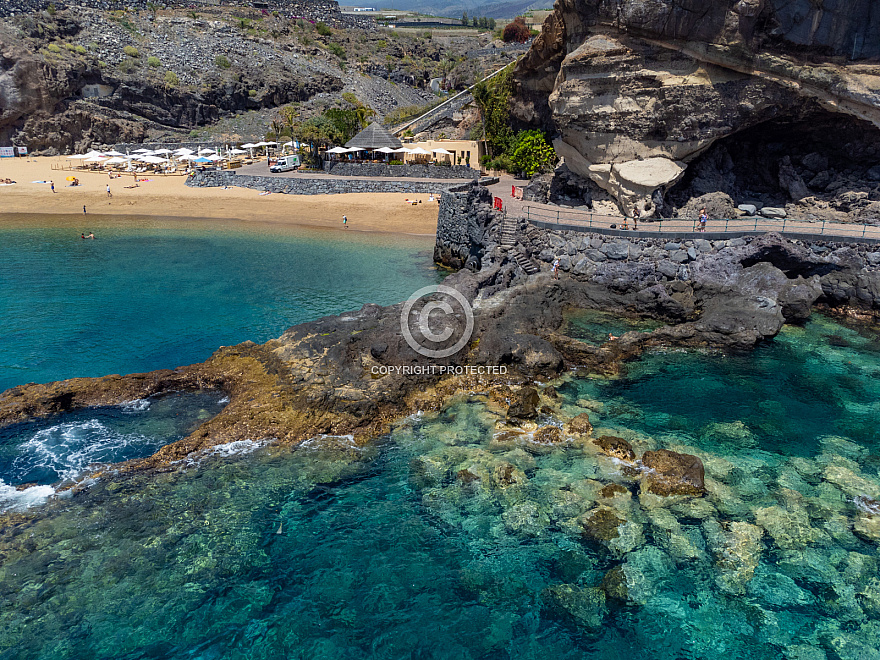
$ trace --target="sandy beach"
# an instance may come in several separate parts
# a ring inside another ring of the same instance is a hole
[[[369,231],[429,235],[435,235],[438,208],[436,202],[428,202],[428,194],[416,195],[399,193],[323,195],[310,196],[277,194],[260,195],[259,191],[245,188],[188,188],[184,176],[141,174],[139,178],[150,179],[133,188],[134,178],[130,173],[111,180],[105,172],[51,169],[68,166],[71,161],[56,156],[0,159],[0,180],[8,178],[18,183],[14,185],[0,185],[0,223],[4,214],[28,213],[67,214],[81,219],[84,205],[88,215],[127,215],[256,221],[316,227],[341,228],[343,214],[348,217],[348,231]],[[77,176],[81,186],[69,187],[68,176]],[[407,198],[422,199],[422,204],[412,205],[405,202]],[[52,180],[56,186],[54,195],[48,183],[34,183]],[[109,182],[112,196],[108,198],[106,189]]]

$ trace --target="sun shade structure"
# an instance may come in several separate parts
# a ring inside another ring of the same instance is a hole
[[[448,155],[452,155],[452,152],[442,148],[437,148],[439,149],[432,149],[432,152],[435,154]]]
[[[358,148],[366,150],[376,150],[385,147],[396,149],[402,146],[401,141],[375,122],[373,122],[344,145],[349,148]]]
[[[333,147],[326,152],[332,154],[337,154],[348,153],[348,150],[343,147]]]
[[[421,148],[422,147],[418,147],[414,149],[409,151],[410,154],[415,155],[431,155],[431,152]]]

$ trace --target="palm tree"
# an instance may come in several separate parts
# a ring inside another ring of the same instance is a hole
[[[368,119],[372,117],[376,116],[376,112],[371,108],[367,106],[362,105],[356,108],[357,117],[360,124],[361,128],[366,128],[368,124]]]

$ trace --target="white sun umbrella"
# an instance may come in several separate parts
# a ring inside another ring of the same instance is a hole
[[[255,147],[259,145],[252,143],[247,143],[240,146],[245,149],[250,149]]]
[[[388,147],[383,147],[376,150],[379,152],[386,154],[396,153],[396,150],[392,148]]]
[[[159,164],[168,162],[168,159],[162,158],[158,156],[148,155],[140,158],[139,160],[146,163],[153,164]]]
[[[128,162],[129,159],[121,156],[115,156],[107,160],[105,164],[120,164]]]
[[[348,149],[338,146],[332,148],[327,151],[327,153],[336,154],[348,153]]]
[[[99,163],[104,161],[106,157],[102,156],[93,156],[83,160],[84,163]]]
[[[178,160],[185,161],[194,160],[199,157],[198,156],[193,154],[184,154],[179,157]]]
[[[206,157],[209,161],[215,162],[224,159],[220,155],[214,154],[211,155]]]
[[[249,152],[243,149],[236,149],[234,148],[230,150],[230,153],[234,155],[241,155]]]
[[[400,153],[409,154],[413,152],[410,149],[403,147],[393,150],[393,153]]]
[[[177,155],[181,155],[194,153],[194,150],[186,148],[180,148],[176,150],[173,153]]]
[[[432,149],[431,151],[435,154],[448,155],[452,155],[452,152],[449,151],[442,148],[437,148],[439,149]]]
[[[131,152],[133,153],[143,153],[150,152],[150,150],[146,148],[139,148],[141,149],[136,149]]]
[[[75,154],[67,157],[69,159],[84,159],[90,157],[84,154]]]
[[[409,151],[410,154],[417,155],[431,155],[431,152],[421,148],[422,147],[418,147],[414,149]]]
[[[105,152],[104,155],[110,157],[121,157],[126,155],[119,152],[114,150],[114,151]]]
[[[154,155],[165,155],[170,154],[173,152],[172,151],[166,148],[161,148],[163,149],[154,150],[156,151],[152,152]]]

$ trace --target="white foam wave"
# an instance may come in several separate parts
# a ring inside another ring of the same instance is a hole
[[[125,402],[118,405],[124,412],[141,412],[147,410],[150,406],[152,402],[148,399],[137,399]]]
[[[215,455],[227,457],[230,456],[250,453],[264,446],[267,443],[246,439],[212,446],[204,451],[204,455]]]
[[[880,502],[863,495],[854,497],[853,502],[857,508],[871,515],[880,515]]]
[[[55,492],[51,486],[34,486],[20,490],[0,480],[0,511],[13,511],[20,512],[32,507],[43,505]]]
[[[339,435],[322,434],[306,440],[299,444],[299,448],[326,448],[334,445],[338,446],[341,445],[357,449],[361,449],[356,445],[353,434]]]
[[[230,402],[230,398],[229,396],[225,396],[218,400],[218,404],[222,404],[224,405],[229,403]]]
[[[13,461],[13,473],[26,474],[36,469],[43,468],[52,470],[58,474],[61,479],[75,479],[84,469],[93,464],[118,461],[118,452],[133,444],[142,444],[152,442],[147,438],[137,434],[122,434],[109,428],[96,419],[86,421],[62,423],[39,431],[18,447],[19,456]]]

